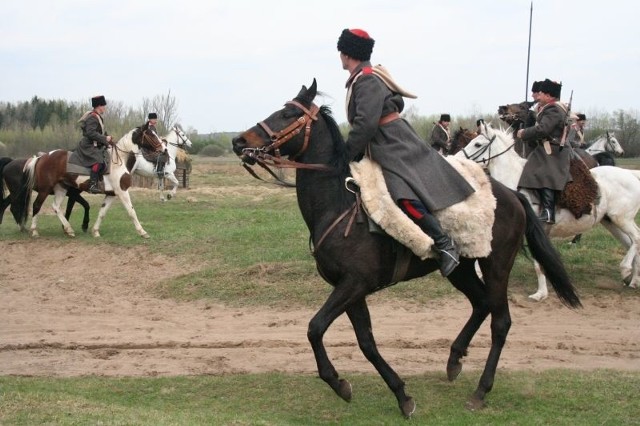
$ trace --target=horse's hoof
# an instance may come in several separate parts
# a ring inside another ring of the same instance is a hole
[[[538,302],[539,302],[546,299],[548,296],[548,294],[535,293],[535,294],[530,295],[528,296],[529,298]]]
[[[462,363],[458,362],[457,362],[452,366],[448,366],[447,369],[447,376],[449,381],[453,381],[458,377],[462,370]]]
[[[93,232],[92,230],[92,236],[95,238],[100,238],[101,236],[99,232],[99,231],[94,230]]]
[[[31,231],[31,237],[36,238],[40,237],[39,236],[39,233],[36,231]]]
[[[344,400],[347,402],[350,402],[352,397],[352,386],[347,380],[341,379],[339,381],[339,387],[337,391],[338,395]]]
[[[142,235],[141,233],[141,237],[144,239],[149,239],[150,237],[151,236],[147,233],[145,231]]]
[[[172,195],[171,194],[167,194],[167,199],[170,200],[172,199]]]
[[[473,396],[465,403],[465,408],[471,411],[476,411],[482,409],[486,407],[486,404],[484,400],[479,398],[475,396]]]
[[[633,278],[632,274],[629,274],[622,280],[624,284],[625,285],[630,287],[632,286]],[[632,287],[635,288],[635,287],[636,286]]]
[[[400,406],[400,408],[403,414],[406,418],[410,418],[414,413],[416,409],[416,404],[412,397],[408,397],[406,401]]]

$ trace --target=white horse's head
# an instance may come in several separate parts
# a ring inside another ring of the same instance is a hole
[[[624,156],[624,150],[619,142],[616,137],[614,131],[607,130],[604,136],[603,135],[590,146],[594,146],[597,142],[600,146],[595,149],[612,153],[617,156]]]
[[[175,124],[170,130],[168,134],[164,138],[170,144],[179,148],[185,149],[192,147],[192,143],[187,134],[184,132],[179,124]]]

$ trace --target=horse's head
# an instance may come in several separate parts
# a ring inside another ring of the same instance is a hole
[[[624,150],[619,142],[616,137],[614,131],[606,131],[606,139],[607,139],[605,147],[605,151],[610,152],[618,156],[624,156]]]
[[[483,165],[483,167],[488,167],[490,160],[503,155],[509,151],[514,145],[514,140],[511,133],[503,129],[494,129],[489,122],[481,127],[481,132],[464,147],[457,155],[474,161]]]
[[[167,142],[176,146],[183,149],[190,148],[192,147],[192,143],[187,134],[184,132],[179,124],[175,124],[170,130],[169,134],[165,138]]]
[[[511,126],[516,128],[521,124],[526,124],[530,113],[530,109],[534,102],[523,101],[525,102],[503,105],[498,107],[498,114],[501,119]]]
[[[254,164],[260,155],[271,154],[279,157],[280,155],[287,156],[292,159],[300,155],[307,149],[312,125],[317,119],[319,108],[312,102],[317,94],[317,84],[315,78],[310,87],[303,86],[297,96],[291,101],[286,102],[283,108],[273,113],[265,119],[236,137],[232,141],[233,150],[245,163]]]
[[[455,132],[452,138],[451,146],[449,150],[448,155],[454,155],[466,146],[473,139],[478,136],[478,132],[468,129],[461,127]]]

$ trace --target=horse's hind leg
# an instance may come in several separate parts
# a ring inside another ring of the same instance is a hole
[[[366,302],[363,298],[361,301],[353,303],[346,311],[354,328],[360,349],[368,360],[376,369],[397,398],[400,409],[405,417],[409,417],[415,412],[415,403],[413,399],[405,394],[405,384],[396,373],[381,356],[378,350],[373,336],[370,315]]]
[[[486,293],[484,285],[477,276],[475,272],[475,262],[463,259],[460,264],[449,277],[450,282],[467,297],[472,306],[472,312],[470,317],[452,344],[450,350],[450,355],[447,364],[447,376],[450,381],[456,380],[462,369],[462,364],[460,361],[468,352],[468,347],[473,337],[490,312],[489,307],[484,301],[486,300]],[[472,279],[469,277],[476,277]]]
[[[172,184],[172,187],[167,196],[168,199],[172,199],[176,194],[177,193],[177,189],[179,186],[179,182],[178,180],[173,173],[166,174],[166,178],[170,180]]]

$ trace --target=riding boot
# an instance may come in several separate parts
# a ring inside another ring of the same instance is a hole
[[[164,176],[164,170],[168,154],[166,149],[165,151],[159,154],[157,159],[156,168],[156,172],[158,176],[160,178]]]
[[[93,169],[90,173],[90,177],[89,184],[88,192],[94,194],[100,193],[102,192],[99,187],[99,179],[100,175],[99,172],[94,172]]]
[[[433,214],[427,213],[421,218],[415,220],[422,230],[434,240],[434,245],[436,250],[440,255],[440,271],[443,277],[447,277],[459,264],[459,254],[452,239],[443,230],[437,218]]]
[[[542,208],[540,215],[538,218],[541,222],[551,224],[555,224],[555,191],[551,189],[547,188],[543,188],[538,190],[539,195]]]

